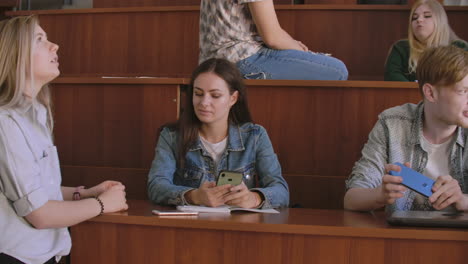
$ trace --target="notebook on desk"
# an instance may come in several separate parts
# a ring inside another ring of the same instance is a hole
[[[435,211],[394,211],[387,219],[388,223],[395,225],[421,226],[444,227],[463,227],[468,228],[468,212],[457,212]]]

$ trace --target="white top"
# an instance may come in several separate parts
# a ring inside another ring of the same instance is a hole
[[[49,200],[63,200],[61,189],[61,177],[57,152],[51,138],[51,134],[46,126],[47,112],[45,107],[36,102],[26,107],[8,110],[0,108],[0,228],[1,232],[0,239],[0,253],[4,253],[27,263],[43,263],[54,256],[58,257],[69,254],[71,246],[71,238],[66,228],[38,230],[29,224],[24,217],[45,204]]]
[[[450,175],[450,161],[449,159],[451,147],[451,143],[453,143],[453,139],[450,139],[445,142],[441,144],[432,144],[423,136],[421,141],[421,145],[424,150],[428,153],[428,159],[427,164],[422,174],[436,181],[439,176]],[[417,202],[421,204],[424,203],[427,198],[419,194],[417,194],[415,198]]]
[[[426,167],[423,172],[423,174],[429,177],[435,181],[439,176],[448,175],[450,174],[449,164],[450,164],[449,156],[451,148],[450,147],[453,140],[450,139],[445,142],[441,144],[433,144],[428,141],[425,137],[421,137],[424,139],[421,142],[423,148],[428,154],[428,161]]]
[[[221,141],[217,143],[211,143],[209,142],[201,136],[200,137],[201,141],[206,150],[214,160],[214,161],[216,165],[224,152],[226,148],[227,142],[227,137],[226,137]]]

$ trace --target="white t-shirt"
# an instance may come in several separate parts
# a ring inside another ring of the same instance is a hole
[[[427,164],[423,172],[424,175],[431,178],[436,181],[439,176],[450,175],[450,160],[449,160],[451,148],[454,139],[450,139],[443,143],[439,144],[431,144],[423,135],[421,142],[422,147],[428,154],[428,159]],[[418,204],[423,204],[428,199],[418,193],[415,198]],[[446,208],[448,210],[452,210],[451,206]]]
[[[200,137],[201,141],[206,150],[214,160],[215,164],[218,164],[219,159],[220,159],[226,148],[227,142],[227,137],[226,137],[221,141],[217,143],[211,143],[209,142],[201,136]]]

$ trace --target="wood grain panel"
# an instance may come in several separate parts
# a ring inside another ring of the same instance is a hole
[[[88,263],[91,258],[94,263],[117,263],[118,259],[119,245],[126,242],[118,239],[120,233],[117,230],[118,225],[98,225],[91,223],[83,223],[78,226],[71,227],[71,234],[73,247],[72,248],[71,257],[72,263]],[[79,231],[83,229],[83,232]]]
[[[129,210],[122,212],[102,215],[89,220],[90,222],[109,223],[116,223],[128,225],[136,225],[213,230],[225,230],[241,232],[290,234],[321,236],[389,239],[402,239],[420,241],[468,242],[468,230],[461,228],[402,227],[389,225],[386,220],[386,215],[384,211],[358,212],[343,210],[330,210],[295,208],[278,208],[279,214],[261,214],[245,212],[234,212],[230,214],[201,214],[197,216],[177,217],[156,217],[150,212],[155,209],[164,210],[172,207],[155,205],[148,201],[140,200],[128,200]]]
[[[468,250],[468,243],[464,242],[453,242],[449,244],[438,241],[421,241],[416,245],[410,240],[391,240],[387,244],[389,250],[385,251],[385,257],[388,263],[399,263],[403,264],[420,263],[466,263],[466,253]],[[450,255],[450,261],[446,260],[446,255]]]
[[[304,4],[343,4],[358,4],[358,0],[304,0]]]
[[[288,184],[290,193],[290,206],[306,208],[329,209],[343,209],[343,199],[345,192],[345,182],[347,175],[337,176],[303,175],[298,175],[282,174]]]
[[[376,239],[354,238],[350,241],[349,261],[350,264],[364,264],[385,263],[385,254],[387,246],[386,242],[382,240]]]
[[[466,237],[462,238],[464,231],[460,229],[447,229],[390,227],[386,224],[384,212],[377,212],[373,214],[330,210],[294,209],[284,209],[277,215],[244,213],[222,214],[203,214],[197,217],[161,217],[151,216],[151,210],[160,207],[137,201],[129,201],[130,211],[121,213],[106,214],[75,226],[71,228],[73,241],[72,256],[72,263],[154,263],[156,258],[161,263],[285,263],[357,263],[361,264],[386,263],[464,263],[467,248]],[[89,239],[89,234],[93,234],[93,239]]]
[[[49,39],[60,45],[59,55],[61,59],[61,68],[63,76],[89,75],[146,76],[173,77],[188,77],[198,62],[198,37],[199,7],[181,6],[176,7],[126,8],[52,11],[10,12],[10,15],[40,14],[42,24],[49,35]],[[281,5],[276,7],[281,26],[295,38],[302,41],[313,51],[329,53],[340,59],[347,65],[352,80],[383,80],[384,64],[391,45],[398,40],[407,37],[409,6],[341,5],[334,5]],[[450,22],[455,32],[463,39],[468,39],[468,31],[464,25],[468,18],[467,7],[446,7]]]
[[[134,0],[130,1],[126,0],[94,0],[93,5],[94,8],[105,8],[122,7],[126,7],[161,6],[186,6],[195,5],[199,7],[201,0]],[[274,0],[275,4],[293,4],[294,0]]]
[[[315,175],[348,175],[354,163],[360,156],[360,151],[376,121],[379,113],[388,108],[409,102],[417,103],[420,99],[419,90],[415,88],[401,89],[388,89],[341,87],[305,87],[277,86],[272,89],[271,87],[253,86],[248,85],[249,105],[255,121],[266,128],[282,166],[284,173],[290,174]]]
[[[61,165],[62,181],[62,186],[84,186],[89,188],[107,180],[113,180],[121,182],[126,186],[126,195],[127,199],[148,200],[147,190],[148,169],[123,168],[101,167],[71,166],[67,165]]]
[[[56,83],[53,88],[55,107],[55,140],[59,150],[62,164],[67,165],[124,167],[137,168],[148,168],[154,156],[154,150],[160,127],[167,122],[171,122],[177,119],[178,107],[177,98],[178,86],[169,84],[154,85],[96,84],[62,84]]]
[[[63,76],[144,76],[173,77],[188,76],[198,63],[198,12],[181,11],[173,12],[129,12],[56,15],[51,16],[45,15],[40,16],[41,24],[48,34],[49,39],[60,45],[59,54],[61,64],[60,68]]]

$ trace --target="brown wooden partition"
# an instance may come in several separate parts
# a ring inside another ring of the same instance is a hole
[[[252,80],[247,82],[250,106],[255,122],[264,126],[268,132],[283,169],[283,174],[290,186],[291,204],[314,208],[341,208],[344,191],[344,180],[349,174],[353,164],[359,158],[361,149],[380,112],[387,108],[408,102],[419,102],[419,93],[415,83],[338,81],[276,81]],[[180,99],[179,86],[187,84],[188,79],[86,78],[58,78],[53,85],[55,108],[55,139],[59,150],[64,184],[72,186],[92,186],[106,179],[121,180],[127,187],[127,194],[130,199],[146,199],[146,188],[147,174],[154,156],[154,150],[160,126],[177,119]]]
[[[360,153],[370,131],[376,122],[378,114],[388,108],[408,102],[416,103],[421,99],[415,83],[346,81],[247,81],[249,96],[249,104],[255,121],[267,129],[282,166],[283,172],[291,191],[291,205],[298,204],[304,207],[317,208],[341,208],[345,189],[344,181],[349,174],[355,161],[360,157]]]
[[[279,214],[270,214],[235,212],[231,214],[216,214],[208,213],[192,216],[159,217],[151,214],[152,209],[168,209],[153,205],[146,201],[129,201],[129,211],[103,215],[71,227],[73,244],[71,256],[72,263],[101,264],[127,263],[150,264],[156,263],[173,264],[199,263],[210,264],[229,264],[242,263],[265,264],[300,264],[321,263],[345,264],[354,263],[365,264],[388,263],[411,264],[437,264],[441,263],[460,264],[466,263],[466,253],[468,249],[468,229],[458,228],[402,227],[389,226],[386,222],[384,212],[371,212],[363,213],[340,210],[303,209],[299,208],[281,209]]]
[[[277,10],[278,16],[284,29],[294,37],[300,40],[308,46],[310,50],[315,51],[329,53],[340,59],[348,66],[350,80],[383,80],[385,60],[393,43],[400,39],[407,38],[408,19],[410,10],[408,6],[390,5],[329,5],[325,8],[320,5],[296,6]],[[468,39],[468,31],[465,25],[468,20],[468,7],[446,7],[450,22],[455,32],[463,39]]]
[[[11,12],[10,15],[17,15],[35,13],[40,15],[41,23],[48,34],[50,40],[59,44],[62,76],[100,76],[104,75],[131,76],[188,77],[198,62],[198,34],[199,6],[186,7],[115,8],[22,12]],[[342,60],[348,67],[351,80],[383,80],[384,65],[386,57],[391,46],[395,41],[406,37],[409,11],[408,6],[340,5],[281,5],[276,7],[281,26],[294,37],[302,41],[313,51],[326,52]],[[446,7],[452,27],[461,38],[468,39],[468,31],[465,25],[468,20],[468,7]]]
[[[94,0],[93,5],[94,8],[102,8],[125,7],[130,7],[165,6],[199,6],[201,1],[202,0],[130,0],[132,1],[126,0]],[[274,0],[274,4],[293,4],[295,0]]]
[[[59,151],[62,168],[63,180],[63,185],[76,186],[81,185],[92,186],[106,179],[114,179],[122,181],[127,187],[127,195],[136,199],[146,199],[146,181],[148,169],[154,156],[154,150],[159,132],[159,128],[164,124],[177,119],[179,106],[178,101],[179,85],[184,83],[183,79],[147,79],[81,78],[58,78],[53,84],[55,119],[55,141]]]
[[[358,0],[304,0],[304,4],[339,4],[343,5],[344,4],[358,4]]]

